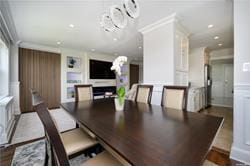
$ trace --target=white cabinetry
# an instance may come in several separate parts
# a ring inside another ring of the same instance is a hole
[[[10,137],[14,126],[15,120],[15,118],[13,106],[13,98],[11,95],[10,97],[6,97],[1,100],[0,101],[0,145],[8,143],[10,141]]]
[[[175,23],[174,40],[174,51],[175,73],[175,80],[174,78],[175,83],[173,84],[178,85],[188,86],[188,70],[189,66],[188,61],[189,43],[187,32],[186,34],[184,30],[182,29],[178,23]]]
[[[193,112],[197,112],[205,107],[205,100],[204,102],[205,96],[205,91],[204,87],[191,87],[189,88],[188,97],[188,101],[187,110]]]

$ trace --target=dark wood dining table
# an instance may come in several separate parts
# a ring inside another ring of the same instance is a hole
[[[61,106],[80,124],[84,126],[94,133],[97,137],[121,156],[129,163],[133,165],[151,165],[149,166],[171,165],[182,166],[187,165],[189,166],[202,165],[211,146],[216,134],[223,122],[223,118],[205,115],[203,114],[177,110],[154,105],[150,105],[142,103],[138,103],[131,101],[126,101],[125,106],[123,111],[116,111],[113,97],[106,99],[100,99],[88,101],[62,103]]]

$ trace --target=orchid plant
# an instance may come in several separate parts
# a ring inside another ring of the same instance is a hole
[[[113,62],[113,64],[111,68],[112,71],[116,71],[114,72],[120,77],[122,73],[121,72],[121,68],[124,64],[125,63],[127,62],[127,57],[125,56],[120,56],[116,58]],[[125,99],[125,88],[126,87],[122,86],[118,89],[117,94],[117,95],[119,99],[120,103],[122,103]]]

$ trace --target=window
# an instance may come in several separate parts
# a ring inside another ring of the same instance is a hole
[[[6,97],[9,93],[9,51],[7,47],[4,42],[0,39],[0,100],[4,97]]]

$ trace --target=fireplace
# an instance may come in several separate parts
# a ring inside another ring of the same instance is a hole
[[[101,96],[105,95],[106,92],[112,92],[112,94],[116,94],[116,86],[101,86],[99,87],[93,87],[93,95],[96,96]]]

